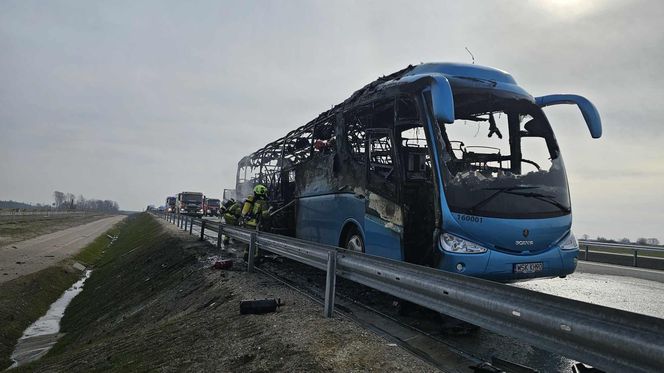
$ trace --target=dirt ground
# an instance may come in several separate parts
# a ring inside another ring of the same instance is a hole
[[[83,224],[40,236],[27,240],[13,243],[0,248],[0,283],[47,268],[76,253],[118,222],[125,218],[125,216],[117,216],[107,217],[97,216],[97,220],[90,222],[78,221]],[[49,227],[53,228],[61,225],[56,224]],[[70,220],[66,224],[74,223]]]
[[[327,319],[323,317],[321,306],[296,292],[258,273],[246,273],[241,259],[236,259],[232,270],[215,270],[210,268],[211,257],[223,254],[207,243],[201,242],[145,214],[132,218],[120,232],[120,238],[105,253],[102,260],[96,266],[82,293],[72,302],[63,320],[64,337],[47,356],[38,362],[16,369],[30,371],[84,371],[93,370],[138,371],[303,372],[334,371],[352,372],[379,371],[429,372],[436,370],[407,352],[351,322],[339,318]],[[277,312],[263,315],[239,315],[239,301],[245,299],[267,298],[280,298],[285,304]]]
[[[8,245],[17,242],[26,240],[43,235],[88,223],[109,216],[102,214],[87,213],[89,214],[55,215],[48,216],[44,215],[28,215],[22,216],[18,215],[14,216],[10,215],[6,215],[0,216],[0,247]]]

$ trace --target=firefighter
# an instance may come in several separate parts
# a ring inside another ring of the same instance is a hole
[[[264,185],[259,184],[254,187],[254,191],[253,195],[248,196],[243,205],[241,215],[245,226],[250,228],[255,229],[269,217],[271,208],[269,204],[267,189]]]
[[[221,209],[221,213],[226,223],[234,226],[239,225],[240,219],[241,218],[242,204],[231,198],[222,205]],[[224,236],[224,240],[223,241],[224,245],[228,245],[230,243],[230,239],[228,236]]]
[[[259,184],[254,187],[253,194],[247,197],[247,198],[244,202],[242,209],[242,221],[245,227],[252,229],[258,229],[265,224],[270,215],[271,207],[269,207],[268,192],[266,186]],[[247,261],[249,256],[248,249],[248,245],[243,256],[244,260]],[[255,257],[259,257],[260,253],[256,249]]]

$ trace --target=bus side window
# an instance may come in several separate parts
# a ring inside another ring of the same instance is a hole
[[[294,166],[308,159],[311,154],[313,143],[312,141],[313,137],[313,126],[309,124],[292,131],[284,141],[284,158],[293,164]]]
[[[407,180],[429,180],[431,172],[431,161],[424,129],[422,126],[412,128],[402,129],[400,133],[401,149],[406,176]]]
[[[369,113],[365,110],[364,112],[356,110],[345,113],[344,119],[346,130],[346,139],[349,153],[354,161],[363,164],[366,162],[366,130],[370,117]]]
[[[388,198],[396,198],[397,182],[396,184],[397,176],[395,173],[395,164],[393,142],[389,130],[372,130],[368,131],[368,150],[369,154],[368,181],[368,185],[369,189],[374,191],[378,194]]]
[[[405,175],[407,181],[426,181],[430,180],[431,172],[431,161],[425,131],[421,121],[419,119],[416,100],[413,97],[404,95],[397,98],[396,102],[397,108],[397,117],[395,125],[396,129],[395,134]]]
[[[325,154],[335,152],[336,150],[336,144],[335,127],[336,125],[334,116],[314,124],[313,145],[314,154],[319,153]]]
[[[382,176],[387,180],[393,176],[394,170],[394,163],[392,142],[388,133],[380,131],[382,132],[375,132],[370,134],[369,149],[369,157],[370,161],[369,166],[370,171]]]

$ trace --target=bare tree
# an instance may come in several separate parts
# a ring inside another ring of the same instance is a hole
[[[56,208],[64,208],[91,211],[114,212],[119,211],[119,206],[117,202],[109,200],[87,199],[82,195],[79,195],[77,199],[74,194],[55,191],[54,194],[55,204]]]
[[[58,191],[54,191],[54,196],[55,208],[62,208],[65,201],[65,193]]]

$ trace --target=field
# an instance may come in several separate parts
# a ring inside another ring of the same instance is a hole
[[[110,215],[92,213],[84,214],[60,215],[44,216],[46,215],[32,215],[16,216],[4,215],[0,216],[0,247],[46,234],[91,222]]]

